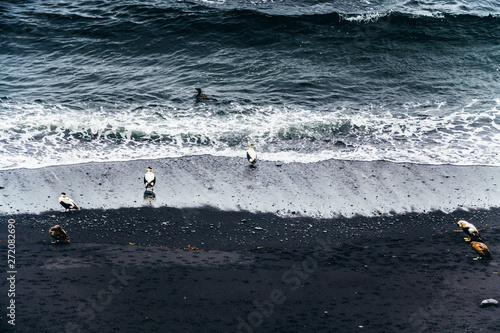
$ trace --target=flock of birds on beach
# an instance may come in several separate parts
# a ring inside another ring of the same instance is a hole
[[[466,242],[468,242],[471,249],[475,251],[479,256],[473,260],[484,259],[493,259],[491,253],[486,245],[482,242],[483,240],[479,233],[478,229],[472,224],[464,220],[461,220],[456,223],[468,237],[464,238]],[[56,240],[52,242],[69,242],[69,237],[62,227],[60,225],[56,225],[49,230],[49,234]],[[144,181],[146,192],[150,191],[152,192],[156,183],[156,177],[151,167],[147,167],[144,177]],[[70,198],[64,192],[59,195],[59,202],[64,208],[66,212],[72,209],[76,210],[80,210],[80,207]],[[252,143],[246,154],[247,160],[253,168],[257,162],[257,155],[253,144]]]
[[[484,259],[493,259],[491,253],[486,245],[482,242],[483,240],[475,226],[467,221],[461,220],[456,223],[463,231],[468,237],[464,239],[469,243],[470,248],[474,250],[479,256],[473,260]],[[53,242],[69,242],[69,237],[59,224],[49,229],[49,234],[56,240]],[[156,177],[151,167],[147,167],[144,177],[144,181],[146,192],[152,192],[156,183]],[[64,208],[66,212],[72,209],[80,210],[80,207],[70,198],[64,192],[59,195],[59,202]],[[252,144],[246,153],[246,157],[251,166],[254,167],[257,162],[257,156],[254,145]],[[197,92],[196,99],[199,100],[212,101],[212,99],[202,93],[201,88],[195,88]]]
[[[54,239],[53,243],[60,242],[64,242],[68,243],[70,241],[69,237],[64,229],[60,225],[56,225],[51,227],[49,231],[50,236]],[[144,176],[144,182],[147,194],[149,192],[148,196],[150,196],[154,189],[156,182],[156,176],[153,172],[153,169],[150,167],[146,167],[146,172]],[[67,196],[67,194],[63,192],[59,196],[58,200],[60,204],[65,209],[64,213],[71,210],[81,210],[74,200]],[[255,148],[253,144],[251,144],[250,148],[247,150],[246,155],[248,161],[251,167],[255,167],[257,160],[257,154]],[[201,89],[198,93],[201,94]]]

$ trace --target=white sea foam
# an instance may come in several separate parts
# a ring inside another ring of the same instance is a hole
[[[364,161],[379,160],[433,164],[486,165],[500,165],[498,153],[500,146],[500,99],[488,102],[488,108],[484,108],[484,101],[472,101],[460,109],[442,111],[448,107],[443,102],[407,103],[399,109],[393,106],[372,105],[363,110],[352,110],[347,107],[318,111],[292,105],[276,106],[243,105],[235,103],[221,105],[202,104],[183,110],[168,106],[98,106],[67,107],[56,105],[3,103],[0,115],[0,169],[33,168],[51,165],[81,163],[96,161],[116,161],[207,154],[218,156],[242,156],[250,143],[256,144],[260,160],[307,163],[330,159],[360,160]]]

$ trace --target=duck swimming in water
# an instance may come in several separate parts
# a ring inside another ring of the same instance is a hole
[[[211,101],[213,100],[201,92],[201,88],[194,88],[197,90],[198,94],[196,96],[197,100],[204,100]]]

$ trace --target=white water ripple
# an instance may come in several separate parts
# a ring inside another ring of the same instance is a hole
[[[407,103],[400,110],[382,105],[372,105],[358,111],[344,107],[329,111],[310,110],[297,106],[263,106],[231,104],[203,104],[181,109],[170,106],[132,106],[118,105],[68,107],[60,105],[2,103],[0,115],[0,169],[43,167],[49,165],[171,157],[205,154],[221,156],[242,156],[250,143],[256,144],[260,159],[287,162],[313,162],[330,159],[358,160],[363,161],[380,160],[432,164],[480,165],[500,165],[500,158],[497,153],[500,149],[500,99],[486,104],[491,107],[485,110],[483,101],[473,101],[457,110],[442,112],[447,106],[437,102],[426,105]]]

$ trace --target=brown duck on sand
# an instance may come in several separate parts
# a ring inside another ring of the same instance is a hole
[[[479,256],[476,258],[474,258],[474,260],[483,259],[489,259],[489,260],[493,259],[491,253],[488,248],[485,244],[477,241],[471,241],[469,245]]]
[[[61,242],[69,243],[70,241],[68,234],[65,231],[60,225],[56,225],[52,227],[51,227],[49,231],[49,233],[54,239],[55,240],[51,242],[53,243]]]

